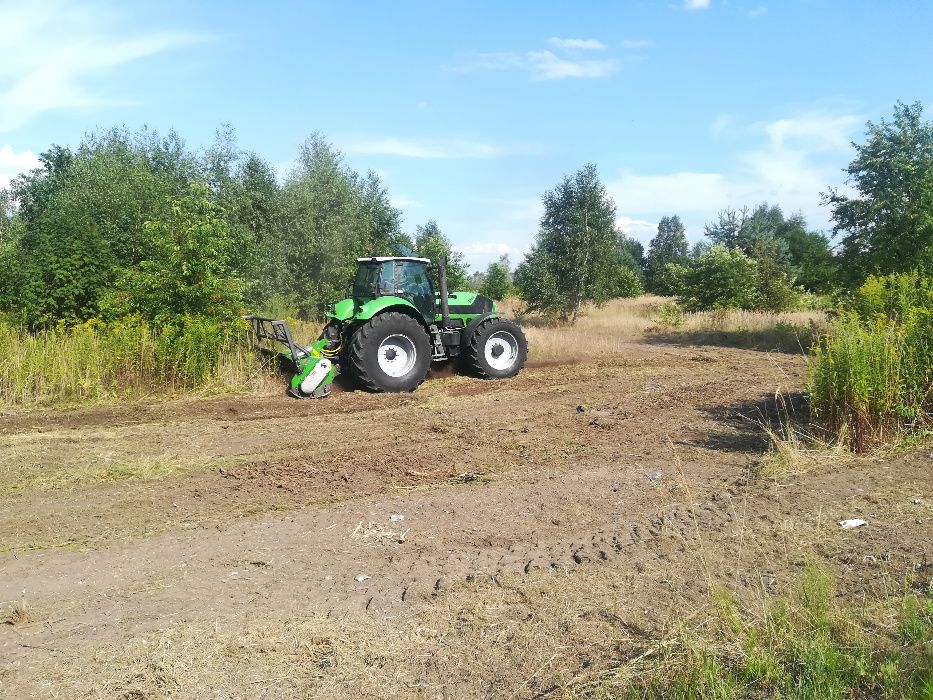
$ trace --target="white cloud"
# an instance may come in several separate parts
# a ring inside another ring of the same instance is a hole
[[[8,143],[0,147],[0,189],[7,187],[12,179],[19,175],[39,166],[40,162],[37,156],[30,151],[15,152]]]
[[[616,226],[626,235],[645,242],[649,241],[657,233],[657,224],[645,220],[637,219],[625,216],[621,216],[616,219]]]
[[[108,25],[108,10],[99,6],[61,2],[0,3],[0,100],[0,132],[16,129],[47,111],[90,107],[111,102],[113,98],[98,93],[92,85],[93,81],[126,64],[206,39],[204,35],[180,31],[159,31],[128,34],[125,29]]]
[[[710,4],[710,0],[684,0],[684,9],[689,10],[694,10],[707,9]]]
[[[786,118],[743,126],[740,133],[752,135],[756,142],[736,153],[729,167],[722,172],[681,171],[661,174],[643,174],[628,172],[606,185],[617,203],[620,212],[646,220],[665,214],[682,214],[699,222],[711,220],[719,210],[729,207],[753,206],[763,201],[781,205],[787,212],[802,211],[817,228],[827,223],[827,212],[821,205],[820,193],[832,185],[841,185],[841,169],[849,159],[850,141],[862,118],[856,115],[821,111],[810,111]]]
[[[598,60],[577,60],[561,58],[549,51],[528,52],[527,56],[530,62],[533,75],[536,80],[551,80],[569,78],[598,78],[607,76],[617,71],[619,66],[618,61],[614,59]]]
[[[768,7],[760,6],[753,9],[747,11],[747,15],[752,18],[758,17],[768,12]]]
[[[654,42],[650,40],[635,40],[630,39],[621,41],[621,46],[626,49],[649,48],[654,46]]]
[[[395,138],[384,138],[380,139],[353,141],[342,146],[347,153],[366,155],[384,155],[414,158],[431,159],[494,158],[513,151],[489,144],[476,142],[460,141],[445,143],[431,142],[431,143]]]
[[[594,39],[564,39],[553,37],[547,41],[560,51],[562,55],[546,49],[538,51],[486,53],[479,54],[474,61],[455,68],[453,70],[466,73],[482,70],[506,70],[523,71],[529,74],[533,80],[541,81],[556,80],[571,78],[599,78],[608,76],[616,72],[621,66],[616,58],[596,59],[583,59],[576,56],[581,50],[605,50],[608,46]]]
[[[589,50],[604,50],[608,47],[603,43],[595,39],[577,39],[552,37],[548,39],[548,43],[557,48],[566,51]]]

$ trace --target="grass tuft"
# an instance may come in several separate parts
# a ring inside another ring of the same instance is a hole
[[[775,601],[766,612],[757,616],[741,609],[727,594],[714,595],[713,615],[702,628],[675,631],[672,637],[654,644],[635,660],[617,668],[591,684],[566,691],[565,700],[713,700],[737,698],[781,698],[797,700],[841,700],[849,698],[929,698],[933,685],[933,599],[910,592],[877,601],[862,607],[843,607],[834,602],[832,579],[822,569],[809,564],[800,579],[796,591]]]

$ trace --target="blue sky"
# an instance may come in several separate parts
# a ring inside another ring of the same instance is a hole
[[[506,251],[515,263],[534,240],[542,193],[585,162],[595,162],[617,205],[619,226],[646,243],[661,215],[680,214],[693,241],[719,209],[769,201],[806,215],[815,229],[829,228],[819,192],[843,184],[842,169],[852,157],[851,140],[861,140],[866,120],[889,116],[896,99],[932,104],[933,4],[925,1],[697,0],[590,2],[212,2],[0,2],[0,185],[35,162],[35,155],[54,143],[76,145],[85,131],[120,124],[178,130],[193,148],[208,145],[221,122],[233,125],[242,147],[255,151],[285,173],[301,141],[318,130],[342,150],[352,168],[380,172],[409,229],[432,217],[477,268]]]

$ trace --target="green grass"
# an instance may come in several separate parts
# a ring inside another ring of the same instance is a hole
[[[841,442],[861,453],[880,443],[898,441],[929,430],[933,423],[933,280],[918,273],[879,278],[870,278],[854,295],[832,329],[814,349],[809,368],[808,387],[814,418]]]
[[[246,327],[226,328],[204,319],[187,319],[182,326],[157,332],[141,321],[131,319],[113,323],[90,322],[71,328],[54,328],[32,334],[12,325],[0,323],[0,405],[22,405],[106,400],[182,390],[219,388],[246,389],[261,381],[264,370],[261,360],[255,352]]]
[[[878,600],[860,607],[841,607],[834,602],[831,578],[819,569],[808,566],[795,592],[774,602],[764,615],[747,615],[725,592],[714,595],[712,619],[699,630],[679,631],[587,686],[567,691],[566,700],[723,700],[737,698],[782,698],[790,700],[837,700],[864,698],[930,699],[933,695],[933,600],[928,592],[908,592]]]

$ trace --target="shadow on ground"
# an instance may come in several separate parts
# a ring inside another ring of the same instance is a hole
[[[779,325],[774,328],[760,331],[754,330],[741,330],[719,331],[712,330],[694,331],[660,330],[645,334],[645,341],[650,344],[669,344],[681,346],[718,346],[790,354],[806,354],[819,335],[815,329]]]
[[[692,444],[717,451],[761,453],[767,449],[770,441],[766,427],[779,436],[784,436],[789,426],[802,426],[809,423],[810,415],[808,403],[804,392],[781,393],[763,400],[749,401],[728,405],[715,404],[700,406],[699,410],[718,425],[722,426],[722,430],[712,431],[705,438],[689,441]]]

